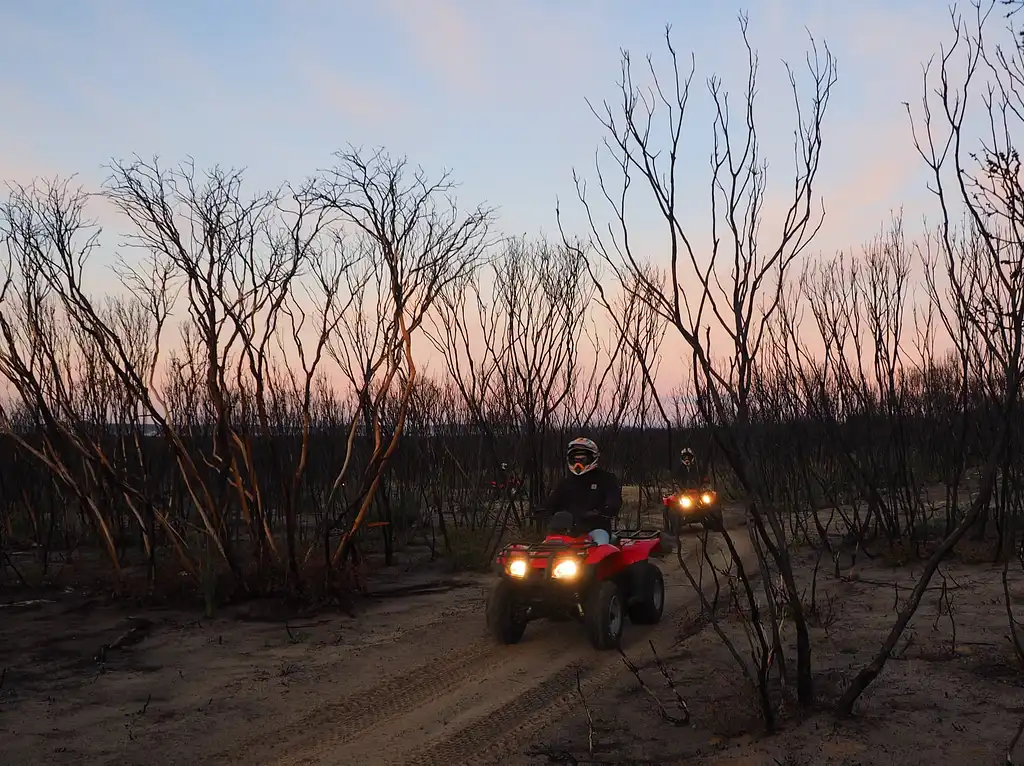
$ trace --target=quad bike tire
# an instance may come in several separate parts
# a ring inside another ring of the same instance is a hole
[[[517,596],[513,585],[506,580],[500,580],[492,590],[487,601],[486,614],[486,619],[488,631],[497,642],[505,645],[516,644],[522,639],[526,628],[526,620],[517,612],[516,605]]]
[[[595,649],[604,650],[618,647],[621,639],[625,619],[627,615],[623,595],[617,584],[611,581],[604,581],[593,587],[586,600],[584,618],[589,640]]]
[[[681,532],[681,528],[682,524],[678,514],[673,512],[666,508],[663,513],[663,529],[665,533],[671,537],[678,537]]]
[[[708,530],[717,532],[724,530],[724,522],[722,510],[720,508],[716,508],[710,512],[704,521],[704,525]]]
[[[638,600],[630,605],[628,611],[631,622],[644,625],[656,624],[660,622],[664,611],[665,597],[664,582],[661,570],[654,564],[650,562],[636,563],[635,586]]]

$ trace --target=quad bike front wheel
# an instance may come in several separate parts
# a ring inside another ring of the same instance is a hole
[[[724,522],[722,510],[719,508],[714,508],[707,516],[704,520],[704,525],[708,530],[717,532],[724,530]]]
[[[665,595],[663,576],[658,566],[650,562],[644,562],[636,565],[637,569],[635,585],[638,600],[631,604],[629,608],[629,618],[635,624],[656,624],[660,622],[664,611]]]
[[[603,650],[617,647],[621,639],[626,613],[623,596],[619,588],[614,582],[605,581],[595,586],[587,598],[585,608],[585,623],[590,641],[596,649]]]
[[[501,579],[492,590],[488,599],[486,610],[486,618],[488,631],[499,643],[508,645],[518,643],[523,637],[526,627],[526,619],[518,607],[515,587],[507,580]]]
[[[666,508],[663,513],[663,529],[665,533],[672,537],[676,537],[680,536],[682,523],[678,513]]]

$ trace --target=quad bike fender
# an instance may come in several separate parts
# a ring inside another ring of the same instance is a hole
[[[611,545],[599,546],[592,551],[586,562],[588,565],[592,565],[597,580],[602,580],[615,578],[634,564],[641,561],[646,561],[650,556],[660,545],[660,539],[655,538],[650,540],[622,541],[621,547]]]
[[[615,579],[620,576],[625,567],[621,551],[616,550],[607,555],[593,566],[594,576],[594,580],[598,582]]]
[[[641,561],[645,561],[655,554],[661,551],[661,540],[659,536],[651,539],[633,540],[635,541],[624,540],[621,548],[622,562],[623,567],[629,566]]]
[[[621,548],[615,545],[607,544],[596,546],[589,550],[584,563],[587,568],[592,571],[594,580],[599,581],[615,578],[625,567]]]
[[[599,570],[605,565],[621,553],[620,548],[614,545],[608,544],[594,546],[594,547],[588,550],[584,564],[588,566],[593,566]]]

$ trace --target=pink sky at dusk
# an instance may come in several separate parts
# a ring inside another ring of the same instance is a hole
[[[486,202],[499,206],[498,226],[506,233],[559,237],[554,211],[558,200],[570,234],[588,232],[571,180],[575,168],[596,191],[593,157],[603,134],[584,100],[614,99],[620,47],[629,49],[639,70],[648,51],[665,73],[663,26],[672,22],[674,43],[685,65],[692,50],[696,61],[681,173],[684,216],[700,248],[710,248],[708,189],[712,112],[705,79],[716,72],[739,103],[746,64],[735,14],[742,8],[731,4],[584,2],[434,0],[431,4],[394,0],[374,4],[311,2],[298,9],[279,0],[225,0],[214,9],[193,0],[168,6],[130,4],[121,0],[91,0],[51,14],[55,1],[0,9],[0,59],[9,75],[0,86],[5,103],[19,105],[0,127],[0,178],[18,181],[76,173],[87,189],[99,188],[109,158],[158,155],[168,165],[194,155],[199,166],[245,166],[253,189],[298,180],[331,163],[331,153],[347,143],[384,146],[434,174],[451,167],[464,205]],[[918,111],[923,89],[920,66],[952,37],[948,11],[927,1],[853,3],[765,0],[749,4],[750,37],[761,58],[758,101],[761,153],[770,161],[765,235],[769,240],[791,184],[793,107],[782,59],[790,62],[803,82],[808,30],[838,58],[839,79],[826,120],[818,190],[828,212],[808,258],[858,248],[877,234],[895,210],[902,209],[910,237],[935,210],[924,165],[914,151],[904,101]],[[95,291],[112,291],[116,285],[106,268],[126,222],[101,200],[91,210],[107,233],[90,277]],[[637,194],[632,201],[634,246],[659,258],[664,238],[649,197]],[[672,389],[682,372],[683,345],[670,328],[664,346],[659,388]],[[441,369],[423,338],[417,356],[431,370]]]

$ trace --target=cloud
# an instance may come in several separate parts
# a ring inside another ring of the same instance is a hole
[[[457,0],[433,0],[426,2],[415,0],[379,0],[378,8],[397,26],[412,45],[420,62],[429,69],[442,86],[465,93],[479,92],[485,87],[486,79],[483,74],[485,56],[482,44],[482,31],[469,14],[459,7]]]
[[[843,23],[850,52],[865,64],[874,59],[884,58],[892,73],[898,77],[904,73],[915,74],[921,63],[937,51],[941,41],[949,37],[951,31],[949,9],[931,4],[911,2],[900,6],[888,3],[874,6],[866,5],[848,6]]]
[[[917,218],[931,202],[925,184],[925,168],[913,147],[905,118],[901,127],[893,120],[870,122],[859,135],[836,140],[828,159],[833,161],[831,170],[824,175],[818,191],[823,195],[826,209],[826,222],[819,247],[827,251],[861,244],[872,235],[893,210],[905,205],[908,214]]]
[[[922,95],[921,66],[948,36],[948,15],[940,8],[912,1],[897,8],[870,2],[833,8],[821,6],[802,17],[819,43],[826,41],[838,60],[838,78],[824,123],[821,165],[816,191],[824,197],[827,219],[812,249],[829,252],[848,247],[856,248],[873,236],[894,210],[904,207],[906,224],[913,227],[933,203],[926,187],[927,171],[916,151],[904,102],[917,106]],[[773,147],[771,155],[776,186],[768,191],[779,196],[767,205],[773,218],[787,201],[784,175],[791,173],[791,163]],[[789,136],[793,127],[780,125]]]
[[[597,1],[581,9],[579,5],[540,3],[524,0],[514,3],[475,3],[456,0],[434,0],[428,3],[415,0],[380,0],[378,9],[409,43],[415,59],[449,95],[463,99],[470,97],[504,101],[527,98],[551,102],[556,91],[564,98],[564,87],[578,86],[600,59],[594,45],[597,34],[605,25],[600,12],[609,4]],[[615,45],[600,49],[601,55],[614,54]]]
[[[408,119],[413,111],[404,101],[382,86],[357,82],[337,72],[328,71],[311,61],[300,57],[295,60],[296,73],[309,88],[314,102],[318,108],[326,107],[332,112],[344,118],[360,123],[361,127],[373,127],[391,124]]]

